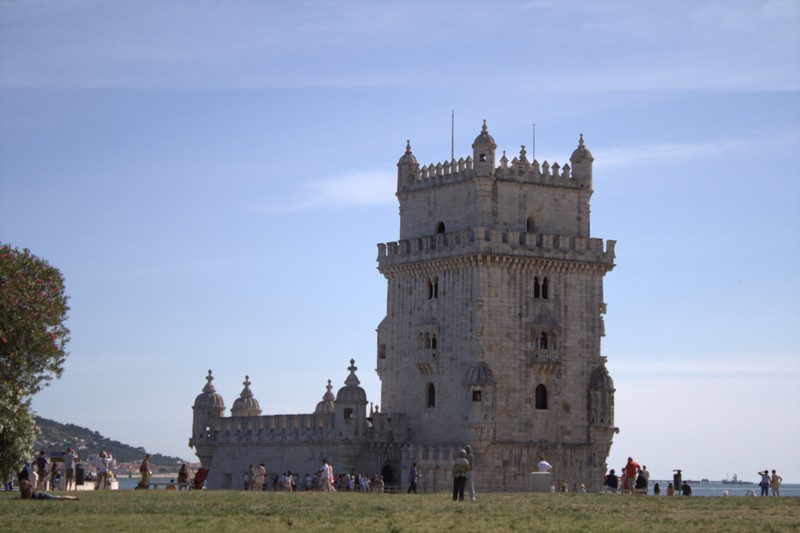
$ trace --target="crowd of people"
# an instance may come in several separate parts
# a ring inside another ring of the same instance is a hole
[[[269,475],[264,462],[257,466],[251,464],[243,476],[243,490],[268,491],[315,491],[332,492],[343,491],[383,493],[386,489],[382,475],[346,474],[335,475],[332,466],[326,459],[313,474],[307,473],[302,478],[289,470]],[[76,489],[76,467],[80,457],[74,449],[68,447],[66,452],[51,460],[42,449],[32,462],[26,462],[17,475],[19,489],[25,488],[26,497],[42,499],[60,499],[45,492],[63,489],[67,491]],[[603,480],[603,493],[648,494],[650,486],[650,475],[646,465],[640,465],[630,456],[618,475],[612,468]],[[475,484],[476,458],[470,446],[466,446],[458,452],[452,466],[453,488],[452,497],[454,501],[464,501],[466,492],[472,502],[476,501]],[[110,453],[102,450],[92,464],[96,470],[95,489],[100,490],[108,489],[113,476],[114,460]],[[202,489],[205,475],[192,477],[188,465],[183,462],[178,473],[176,486],[174,478],[165,488],[175,490],[194,488]],[[780,496],[782,477],[776,473],[776,469],[759,471],[761,496]],[[668,496],[678,494],[692,496],[692,487],[678,475],[674,478],[678,486],[669,481],[664,492]],[[587,493],[586,484],[573,482],[571,491],[566,478],[558,482],[552,481],[551,492]],[[136,488],[149,488],[151,484],[150,454],[146,454],[140,465],[140,482]],[[422,476],[417,464],[413,463],[408,473],[408,493],[415,493]],[[541,456],[536,468],[540,472],[554,474],[554,468]],[[658,482],[653,485],[653,494],[658,496],[663,492]],[[5,481],[4,488],[8,491],[13,490],[13,482]],[[747,494],[755,496],[755,490]],[[201,468],[203,475],[208,471]]]
[[[250,465],[243,477],[243,490],[268,491],[285,491],[292,492],[300,490],[309,491],[335,492],[339,491],[372,492],[383,493],[385,489],[385,483],[382,475],[376,474],[369,476],[362,474],[346,474],[334,475],[333,467],[327,460],[323,460],[323,464],[314,474],[308,473],[301,477],[289,470],[269,475],[263,462],[257,467]]]

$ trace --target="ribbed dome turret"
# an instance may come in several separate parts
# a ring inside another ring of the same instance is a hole
[[[418,165],[418,162],[413,154],[411,150],[410,144],[410,140],[407,140],[407,144],[405,152],[398,161],[398,165],[406,165],[406,164],[414,166]]]
[[[473,150],[473,163],[476,171],[476,175],[482,177],[488,177],[492,175],[495,167],[495,151],[497,146],[492,136],[488,132],[488,128],[484,119],[481,133],[476,138],[472,146]]]
[[[591,379],[590,386],[592,389],[609,390],[614,390],[614,384],[605,365],[602,365],[593,372]]]
[[[593,162],[594,159],[592,153],[586,148],[584,143],[583,134],[581,133],[580,135],[578,147],[574,150],[570,158],[570,162],[572,163],[574,168],[576,163],[589,162]]]
[[[326,414],[335,412],[335,397],[332,392],[331,380],[328,380],[326,388],[326,393],[323,395],[322,400],[317,405],[314,412],[316,414]]]
[[[351,372],[345,381],[345,386],[340,388],[336,396],[336,403],[362,403],[366,404],[367,398],[364,389],[359,386],[360,382],[355,373],[357,369],[354,364],[354,359],[351,359],[348,369]]]
[[[496,383],[492,371],[487,363],[480,361],[482,362],[477,362],[470,365],[465,373],[463,384],[465,385],[490,385]]]
[[[497,146],[494,139],[489,133],[487,125],[485,119],[483,122],[481,133],[476,137],[472,146],[474,150],[478,145],[490,147],[493,152]]]
[[[235,401],[231,410],[231,415],[235,417],[252,416],[257,416],[261,414],[260,406],[257,400],[253,396],[253,394],[249,387],[251,383],[249,380],[249,376],[246,376],[244,383],[244,388],[240,395],[240,397]]]
[[[206,378],[207,382],[203,389],[201,394],[196,397],[194,404],[194,408],[198,409],[209,408],[224,411],[225,407],[223,399],[216,391],[215,387],[212,382],[213,380],[212,372],[210,369]]]

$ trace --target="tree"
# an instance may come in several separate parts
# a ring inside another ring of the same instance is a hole
[[[0,446],[4,451],[0,456],[0,476],[17,469],[30,451],[35,435],[35,427],[30,409],[30,399],[53,379],[60,377],[67,354],[66,347],[69,340],[69,330],[65,325],[68,309],[63,276],[59,270],[26,249],[22,251],[0,242]],[[6,454],[6,445],[11,446]]]

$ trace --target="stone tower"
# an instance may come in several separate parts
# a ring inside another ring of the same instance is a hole
[[[555,476],[597,487],[602,478],[614,432],[614,388],[601,353],[604,313],[603,278],[614,266],[614,241],[604,242],[590,236],[590,207],[593,157],[582,137],[568,164],[529,161],[524,147],[510,163],[504,153],[497,163],[496,144],[485,122],[468,158],[420,167],[408,143],[398,163],[397,188],[400,216],[400,240],[379,245],[378,269],[387,278],[387,312],[378,329],[377,371],[382,383],[381,413],[403,414],[407,421],[409,442],[403,453],[403,469],[412,462],[428,465],[429,484],[446,486],[453,452],[469,443],[478,455],[478,485],[487,489],[524,490],[541,453],[555,466]]]

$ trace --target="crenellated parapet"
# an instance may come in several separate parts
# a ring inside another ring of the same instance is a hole
[[[473,146],[475,153],[475,159],[471,156],[420,166],[414,156],[408,142],[405,153],[398,163],[398,192],[416,191],[465,181],[480,177],[490,177],[499,180],[572,189],[592,189],[592,168],[593,157],[586,147],[581,133],[578,147],[570,158],[571,166],[568,162],[562,166],[557,162],[550,163],[546,160],[541,163],[537,160],[529,161],[523,144],[519,154],[509,161],[504,150],[498,166],[494,167],[494,140],[489,136],[490,141],[481,143],[482,136],[488,135],[484,122],[484,132],[478,138]]]
[[[335,415],[331,413],[318,414],[275,415],[244,417],[232,417],[219,419],[217,429],[209,437],[215,445],[243,442],[267,445],[289,441],[318,442],[335,437]]]
[[[613,267],[615,255],[615,240],[609,240],[604,243],[602,239],[560,235],[553,235],[514,230],[481,227],[471,228],[392,242],[378,244],[378,257],[379,269],[417,262],[487,254],[520,258],[591,263],[604,265],[609,271]]]

